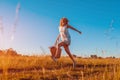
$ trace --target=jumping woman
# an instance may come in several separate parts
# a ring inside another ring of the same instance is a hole
[[[60,55],[61,51],[61,47],[65,47],[64,48],[66,52],[69,56],[73,62],[73,68],[75,68],[76,62],[73,57],[70,51],[69,47],[71,42],[71,38],[69,33],[68,30],[69,29],[71,29],[79,33],[80,34],[82,34],[82,32],[76,29],[68,24],[68,19],[66,18],[61,18],[59,28],[59,34],[56,40],[55,44],[57,49],[55,55],[53,56],[52,57],[53,60],[56,61],[57,61],[57,56]],[[61,40],[61,41],[60,42],[60,40]]]

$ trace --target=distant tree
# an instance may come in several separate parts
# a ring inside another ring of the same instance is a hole
[[[91,55],[91,58],[97,58],[97,55]]]
[[[16,51],[11,48],[7,50],[6,55],[17,56],[18,55]]]

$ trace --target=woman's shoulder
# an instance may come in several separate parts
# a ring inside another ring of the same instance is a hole
[[[71,25],[67,24],[67,28],[70,28],[70,26]]]

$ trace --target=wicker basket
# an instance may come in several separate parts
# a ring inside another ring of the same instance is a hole
[[[51,55],[54,57],[55,57],[57,48],[54,46],[50,46],[52,47],[49,47]],[[61,48],[59,54],[58,52],[56,58],[60,58],[61,56],[61,50],[62,52]]]

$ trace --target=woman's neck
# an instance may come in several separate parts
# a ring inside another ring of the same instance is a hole
[[[61,26],[59,27],[64,27],[68,25],[66,24],[66,25]]]

